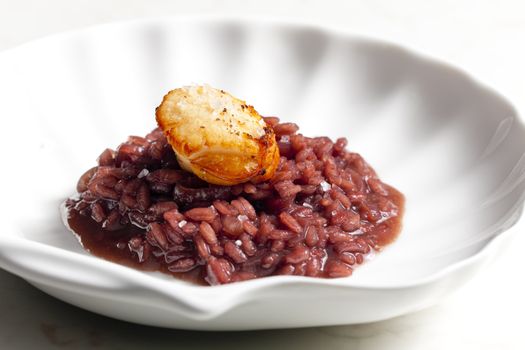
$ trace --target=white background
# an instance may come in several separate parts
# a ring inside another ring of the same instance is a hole
[[[175,349],[179,348],[258,349],[477,349],[525,349],[525,282],[525,248],[525,220],[516,227],[516,234],[509,247],[484,271],[452,297],[431,309],[392,320],[366,325],[293,330],[236,333],[206,333],[166,330],[132,325],[98,316],[70,306],[45,295],[18,278],[0,270],[0,349],[7,349],[87,348],[108,349]],[[506,96],[514,103],[521,115],[525,114],[525,2],[517,0],[481,1],[462,1],[370,0],[366,1],[320,0],[215,0],[155,0],[74,1],[60,0],[0,0],[0,51],[37,38],[63,31],[116,20],[148,17],[204,13],[234,13],[300,19],[342,28],[354,33],[390,40],[459,66]],[[0,116],[5,133],[9,116]]]

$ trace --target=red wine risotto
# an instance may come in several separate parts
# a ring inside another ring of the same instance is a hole
[[[298,126],[293,123],[280,123],[277,117],[262,118],[266,134],[271,132],[279,151],[273,176],[260,179],[266,171],[257,170],[260,181],[247,181],[231,185],[219,185],[205,181],[182,164],[165,130],[158,128],[143,137],[131,136],[115,150],[105,149],[98,159],[98,165],[86,171],[80,178],[77,185],[78,195],[66,200],[67,224],[78,236],[84,248],[93,254],[118,263],[147,271],[160,271],[194,283],[216,285],[276,275],[291,275],[324,278],[350,277],[354,268],[395,239],[400,230],[404,199],[401,193],[381,181],[360,155],[346,150],[347,140],[341,137],[334,142],[327,137],[306,137],[298,132]]]

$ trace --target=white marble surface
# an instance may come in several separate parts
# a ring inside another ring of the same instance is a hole
[[[511,246],[479,275],[451,298],[430,309],[388,321],[365,325],[291,330],[232,333],[207,333],[167,330],[139,326],[104,318],[65,304],[44,294],[17,277],[0,270],[0,349],[89,349],[162,349],[166,348],[219,349],[318,349],[525,349],[525,333],[522,328],[525,311],[523,269],[525,265],[523,255],[525,221],[522,220]],[[404,0],[334,1],[294,0],[286,1],[268,0],[260,1],[248,0],[150,1],[142,0],[88,1],[46,0],[0,0],[0,50],[53,33],[114,20],[191,13],[244,13],[303,19],[340,27],[353,32],[398,42],[424,53],[446,60],[467,70],[508,97],[524,116],[525,108],[525,4],[519,0],[481,1],[426,1]],[[0,116],[4,126],[9,126],[8,116]]]

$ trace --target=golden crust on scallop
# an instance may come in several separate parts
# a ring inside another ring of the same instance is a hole
[[[267,180],[273,176],[278,165],[280,156],[273,129],[267,125],[253,107],[225,92],[206,85],[182,87],[171,91],[165,96],[161,104],[156,110],[156,119],[176,154],[181,167],[193,173],[207,182],[220,185],[233,185],[249,181],[256,182]]]

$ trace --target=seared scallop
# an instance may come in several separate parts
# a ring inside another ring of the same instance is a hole
[[[169,91],[156,111],[156,119],[176,154],[181,167],[209,183],[221,185],[233,185],[249,181],[258,182],[266,180],[272,177],[279,163],[279,152],[274,132],[252,106],[224,91],[206,86],[188,86]]]

